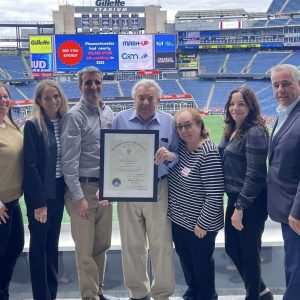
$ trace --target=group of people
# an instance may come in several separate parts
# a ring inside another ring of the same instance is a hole
[[[61,88],[54,80],[44,80],[38,84],[33,101],[33,118],[26,122],[24,130],[24,142],[18,126],[13,121],[9,104],[10,96],[7,86],[0,84],[0,164],[1,168],[0,203],[0,300],[9,300],[9,285],[17,259],[22,251],[24,243],[23,222],[18,200],[23,190],[26,203],[30,234],[29,258],[33,296],[33,300],[50,300],[57,298],[58,242],[64,204],[70,217],[72,237],[74,241],[81,298],[85,300],[107,300],[103,287],[107,251],[110,247],[112,228],[112,207],[108,200],[98,198],[100,166],[100,131],[104,128],[144,130],[159,130],[159,148],[156,153],[154,162],[158,167],[157,190],[157,202],[118,202],[118,211],[122,249],[122,261],[124,281],[131,300],[166,300],[174,293],[175,283],[173,259],[173,242],[180,261],[188,289],[183,296],[183,300],[218,300],[215,284],[215,272],[213,255],[217,233],[224,225],[223,195],[225,191],[228,197],[225,221],[225,249],[236,266],[245,286],[247,300],[271,300],[274,296],[262,280],[260,255],[261,239],[268,213],[273,220],[281,223],[285,253],[286,289],[283,300],[296,300],[299,294],[300,270],[300,161],[297,154],[300,149],[300,72],[295,66],[282,65],[272,68],[271,77],[275,97],[279,101],[278,118],[270,137],[264,120],[261,115],[258,101],[252,90],[247,87],[237,88],[231,92],[225,105],[225,123],[223,136],[218,147],[210,140],[209,133],[197,109],[189,108],[181,110],[173,117],[157,108],[163,91],[154,80],[142,79],[135,84],[132,90],[134,108],[119,113],[114,117],[112,110],[101,100],[103,81],[102,73],[95,67],[86,67],[78,73],[79,88],[82,95],[80,101],[68,111],[67,100]],[[151,282],[147,271],[149,252],[154,276]]]

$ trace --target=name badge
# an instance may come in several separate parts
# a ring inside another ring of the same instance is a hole
[[[185,177],[187,177],[191,171],[191,169],[186,167],[184,167],[181,171],[181,175]]]

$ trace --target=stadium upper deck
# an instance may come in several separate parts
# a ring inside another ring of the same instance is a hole
[[[205,110],[221,110],[230,90],[237,85],[248,85],[252,87],[260,98],[263,107],[263,111],[267,116],[275,113],[270,83],[268,81],[268,71],[272,66],[283,63],[291,63],[300,66],[300,2],[296,0],[273,0],[267,12],[263,13],[248,13],[244,9],[228,10],[180,11],[176,14],[174,26],[177,38],[176,63],[174,70],[159,69],[157,78],[164,79],[160,81],[165,95],[178,94],[191,94],[197,106]],[[32,99],[35,84],[30,67],[30,61],[22,55],[22,49],[29,41],[23,38],[19,42],[19,55],[8,55],[7,51],[0,55],[0,80],[12,83],[12,89],[14,100]],[[104,96],[108,99],[112,99],[121,110],[119,101],[130,98],[130,88],[134,81],[121,81],[117,80],[105,83]],[[40,76],[52,76],[61,81],[68,97],[75,100],[79,98],[74,87],[75,83],[69,80],[73,75],[56,73],[54,69],[53,72],[41,72]],[[108,74],[111,79],[136,79],[139,70],[133,70],[129,72],[117,70]],[[81,17],[82,22],[89,18],[90,33],[93,31],[93,13],[79,16],[77,12],[74,16],[78,27],[78,18]],[[103,14],[108,16],[110,27],[113,18],[117,17],[116,13],[104,13],[103,9],[98,14],[103,22]],[[125,18],[120,11],[118,15],[120,26]],[[172,33],[169,27],[165,27],[165,32]],[[6,40],[0,37],[0,45]],[[131,18],[132,14],[128,11],[127,16]],[[36,28],[37,33],[44,34]]]

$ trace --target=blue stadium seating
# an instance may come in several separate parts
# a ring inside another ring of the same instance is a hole
[[[68,99],[79,99],[81,96],[81,94],[78,88],[78,84],[77,81],[64,81],[66,82],[61,82],[60,84],[65,94]]]
[[[180,83],[187,93],[191,94],[195,100],[199,108],[202,108],[206,106],[206,104],[212,85],[213,81],[212,80],[208,80],[188,79],[182,79],[181,78]]]
[[[200,68],[203,68],[205,71],[205,73],[218,73],[219,69],[223,66],[226,54],[224,53],[204,53],[200,55]]]
[[[286,24],[289,20],[290,19],[272,19],[268,22],[267,26],[282,26]]]
[[[289,23],[286,25],[299,25],[300,23],[300,18],[298,17],[299,18],[296,17],[292,19],[291,19]]]
[[[276,115],[276,108],[278,105],[277,99],[276,101],[274,97],[271,84],[259,93],[257,93],[257,96],[259,100],[261,108],[262,114],[267,116]]]
[[[225,102],[226,102],[231,91],[236,88],[243,85],[244,81],[216,81],[215,89],[211,99],[210,108],[214,109],[217,108],[224,108]]]
[[[284,61],[284,64],[292,64],[298,66],[300,66],[300,51],[298,50],[296,51],[288,58]]]
[[[265,73],[272,67],[280,63],[289,53],[287,52],[258,52],[250,67],[249,73]]]
[[[13,100],[23,100],[24,98],[24,97],[18,90],[18,88],[12,85],[11,84],[9,88],[10,92],[12,101]]]
[[[226,69],[226,73],[235,74],[241,73],[242,69],[246,66],[253,56],[255,54],[252,52],[232,52],[229,57],[227,61]]]
[[[267,12],[268,13],[274,13],[274,14],[279,12],[281,9],[283,5],[286,1],[287,0],[273,0],[273,1],[270,6]]]
[[[30,79],[30,77],[26,68],[23,61],[21,56],[13,55],[0,55],[0,68],[2,68],[11,78],[16,79]]]
[[[163,94],[182,94],[183,92],[178,85],[176,81],[177,80],[160,80],[159,83],[160,86],[163,91]]]
[[[131,97],[131,92],[132,88],[137,81],[120,81],[121,88],[125,97]]]
[[[26,99],[33,99],[34,94],[35,90],[35,88],[37,84],[36,82],[31,82],[27,84],[23,84],[18,86],[21,91],[22,91],[25,96],[26,94]]]
[[[283,13],[300,12],[300,1],[298,0],[289,0],[289,1],[285,7],[283,11]]]
[[[118,86],[116,82],[109,82],[105,83],[104,81],[103,91],[102,92],[102,96],[105,98],[110,98],[119,97],[121,96],[119,91]]]
[[[249,80],[244,84],[247,86],[257,93],[258,93],[267,87],[270,86],[270,81],[268,80]]]
[[[253,27],[264,27],[266,24],[267,20],[259,20],[253,24]]]

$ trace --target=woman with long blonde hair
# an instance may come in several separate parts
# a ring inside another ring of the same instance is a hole
[[[60,86],[54,80],[44,80],[37,85],[33,101],[33,118],[26,122],[24,130],[24,182],[23,186],[29,224],[30,238],[29,258],[33,296],[33,300],[51,300],[56,298],[58,283],[57,275],[58,267],[58,246],[59,236],[64,206],[64,193],[65,183],[61,171],[60,123],[62,118],[67,111],[68,104],[67,100]]]

